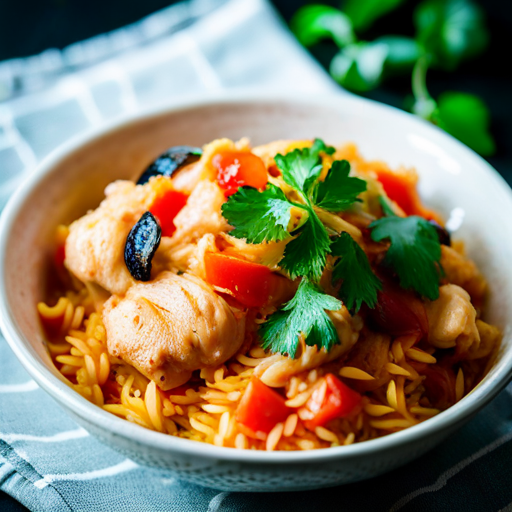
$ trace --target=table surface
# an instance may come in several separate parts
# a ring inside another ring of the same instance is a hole
[[[36,54],[50,47],[62,48],[72,43],[122,26],[175,2],[168,0],[147,0],[143,2],[122,0],[90,0],[86,2],[58,2],[50,0],[3,0],[0,4],[0,60]],[[484,7],[487,15],[487,21],[492,35],[490,45],[485,55],[462,65],[457,73],[429,72],[428,83],[431,94],[435,97],[444,90],[459,90],[480,95],[490,108],[492,121],[491,128],[497,143],[497,153],[488,160],[512,186],[512,80],[508,77],[505,52],[509,45],[509,36],[512,26],[512,10],[507,2],[499,0],[486,0]],[[408,3],[396,13],[377,22],[366,37],[370,40],[376,35],[384,33],[404,33],[404,27],[412,31],[411,19],[414,6],[417,2]],[[409,78],[395,78],[367,96],[373,99],[399,107],[403,107],[403,99],[410,91]],[[287,22],[298,7],[311,2],[304,0],[273,0],[273,3]],[[0,490],[0,512],[20,512],[28,509]],[[311,51],[326,68],[334,52],[332,45],[323,43]],[[340,2],[323,1],[334,6]]]

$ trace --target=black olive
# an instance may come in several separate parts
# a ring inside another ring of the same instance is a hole
[[[199,148],[188,146],[176,146],[170,148],[162,154],[151,164],[147,168],[140,177],[137,182],[138,185],[147,183],[152,176],[162,175],[170,178],[175,172],[186,165],[196,162],[201,156],[202,150]]]
[[[438,223],[434,220],[430,220],[429,223],[434,226],[438,235],[439,240],[440,244],[448,246],[451,246],[451,237],[449,232]]]
[[[142,281],[149,281],[152,267],[152,259],[160,243],[161,237],[161,228],[158,222],[149,211],[144,213],[128,234],[126,241],[124,255],[125,263],[131,275],[136,279]]]

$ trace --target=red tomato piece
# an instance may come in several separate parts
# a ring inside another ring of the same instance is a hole
[[[280,277],[275,274],[266,266],[250,262],[231,256],[220,253],[207,252],[205,255],[205,263],[206,279],[210,284],[228,290],[234,298],[247,307],[261,307],[267,304],[274,292],[277,288]]]
[[[285,400],[282,396],[272,389],[264,384],[258,378],[253,378],[249,384],[238,406],[236,413],[236,421],[254,434],[253,437],[262,437],[257,434],[262,432],[268,434],[274,427],[277,423],[285,421],[292,410],[285,405]]]
[[[304,422],[305,426],[312,431],[319,426],[323,426],[330,421],[336,418],[340,418],[348,415],[361,403],[361,395],[347,386],[332,374],[327,374],[325,378],[327,386],[327,390],[323,402],[319,404],[315,402],[315,398],[313,395],[308,403],[308,407],[314,414],[313,418]]]
[[[176,229],[174,222],[176,216],[185,205],[189,196],[174,190],[169,190],[155,200],[149,211],[159,220],[162,232],[162,236],[172,236]]]
[[[65,245],[59,245],[56,249],[55,253],[54,254],[54,261],[57,268],[59,269],[63,267],[65,259]]]
[[[418,335],[418,339],[428,334],[428,320],[425,307],[422,301],[411,292],[401,289],[390,281],[384,280],[383,290],[377,293],[378,302],[376,306],[373,310],[368,310],[370,319],[377,328],[388,334],[395,336],[399,336],[413,334]]]
[[[263,191],[268,181],[267,169],[262,159],[250,152],[234,152],[230,151],[216,154],[212,161],[213,166],[217,169],[217,181],[219,185],[225,192],[226,197],[235,193],[240,186],[247,185]]]
[[[437,213],[424,207],[419,196],[416,185],[417,180],[414,174],[402,174],[393,172],[388,169],[383,168],[375,170],[378,179],[381,183],[385,191],[389,198],[397,203],[407,215],[416,215],[421,216],[429,220],[435,220],[438,222],[442,222]]]
[[[425,394],[434,408],[435,407],[444,410],[451,406],[455,403],[456,399],[455,391],[456,377],[452,368],[448,366],[444,366],[421,363],[411,362],[412,365],[420,375],[426,376],[422,383],[425,388]]]

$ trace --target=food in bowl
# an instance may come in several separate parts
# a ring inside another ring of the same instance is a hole
[[[452,240],[439,215],[422,204],[416,188],[417,176],[413,169],[392,170],[382,162],[363,160],[353,143],[334,148],[321,141],[277,141],[251,149],[247,138],[236,142],[220,138],[201,149],[185,146],[171,148],[148,167],[136,182],[118,180],[107,187],[105,201],[69,226],[58,227],[54,266],[62,281],[37,308],[48,335],[48,349],[58,370],[78,393],[111,413],[158,432],[227,447],[266,450],[307,450],[360,442],[411,427],[450,407],[473,389],[484,376],[502,337],[498,328],[482,320],[488,284],[474,263],[464,255],[463,242]]]

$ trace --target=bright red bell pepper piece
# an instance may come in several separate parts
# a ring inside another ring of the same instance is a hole
[[[285,399],[278,393],[264,384],[258,379],[254,377],[249,384],[238,406],[236,413],[236,421],[245,428],[245,432],[250,432],[254,433],[254,437],[259,437],[257,434],[262,432],[268,434],[274,427],[277,423],[285,421],[288,416],[294,411],[285,405]]]
[[[347,386],[332,374],[327,374],[325,378],[327,386],[327,390],[324,398],[321,404],[316,403],[314,393],[306,405],[314,414],[313,418],[305,421],[304,424],[308,429],[313,430],[319,426],[323,426],[333,419],[345,417],[354,411],[361,401],[361,395]]]
[[[442,222],[437,213],[423,206],[417,190],[417,180],[414,174],[397,173],[385,168],[373,169],[376,172],[378,181],[380,182],[389,198],[397,203],[406,215],[416,215],[421,216],[429,220],[435,220],[438,222]]]
[[[175,217],[185,205],[189,196],[174,190],[169,190],[156,199],[150,209],[150,211],[158,220],[160,224],[162,232],[162,236],[172,236],[176,229],[174,222]]]
[[[274,273],[266,266],[250,262],[231,256],[220,253],[207,252],[204,259],[205,263],[206,279],[210,284],[228,290],[233,297],[246,307],[261,307],[267,304],[277,288],[280,277]]]
[[[240,186],[248,185],[262,191],[265,189],[268,179],[267,169],[262,159],[250,152],[239,152],[229,151],[216,154],[212,161],[213,166],[217,169],[217,181],[219,185],[225,192],[226,197],[235,193]]]

